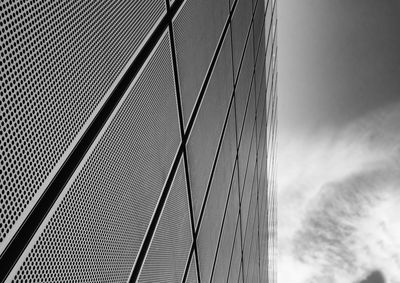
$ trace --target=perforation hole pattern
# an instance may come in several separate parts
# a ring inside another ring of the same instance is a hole
[[[0,8],[0,245],[0,253],[4,247],[5,239],[30,203],[98,104],[163,12],[165,3],[161,0],[157,1],[63,1],[0,1]]]
[[[177,171],[161,216],[145,261],[138,280],[139,283],[166,282],[180,282],[182,278],[185,267],[186,261],[188,257],[193,238],[190,227],[190,218],[188,200],[183,161],[181,161]]]
[[[37,241],[33,244],[18,271],[13,282],[26,282],[27,279],[42,282],[126,282],[156,205],[180,141],[174,85],[168,35],[165,35],[160,45],[124,102],[80,172],[55,210]]]

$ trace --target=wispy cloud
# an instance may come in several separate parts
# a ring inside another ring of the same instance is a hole
[[[370,270],[381,269],[388,282],[400,282],[400,210],[400,105],[394,105],[370,114],[355,121],[341,129],[330,129],[292,140],[285,144],[280,144],[279,153],[278,186],[279,255],[278,266],[278,281],[288,283],[321,282],[359,282]]]

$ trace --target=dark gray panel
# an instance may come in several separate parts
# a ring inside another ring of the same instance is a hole
[[[154,236],[141,272],[138,282],[180,282],[183,274],[193,238],[190,223],[190,218],[186,184],[183,166],[183,162],[181,161],[173,183],[158,225],[155,232]]]
[[[188,120],[210,63],[214,52],[223,29],[224,24],[228,17],[229,9],[228,1],[202,0],[203,1],[193,0],[188,0],[174,21],[173,25],[176,42],[176,48],[183,108],[185,124]],[[231,75],[232,73],[231,69],[227,68],[224,71]],[[232,79],[228,80],[231,84]]]
[[[233,60],[234,64],[235,76],[236,77],[239,67],[240,62],[244,48],[245,43],[248,31],[251,23],[252,15],[252,5],[251,1],[247,0],[238,0],[235,11],[234,16],[233,14],[231,25],[232,29],[233,53]],[[249,36],[249,41],[252,41],[251,33]],[[232,7],[234,0],[230,0]]]
[[[74,181],[66,189],[66,193],[60,204],[55,210],[36,242],[31,243],[28,256],[23,261],[15,278],[16,282],[31,280],[43,282],[69,281],[104,282],[126,282],[128,278],[178,147],[180,142],[172,66],[170,55],[169,37],[166,33],[164,38],[145,69],[137,81]]]
[[[259,184],[260,200],[262,200],[265,195],[266,189],[265,179],[266,173],[266,167],[265,158],[267,154],[265,139],[266,137],[266,122],[264,122],[263,124],[262,122],[261,135],[261,142],[259,143],[258,158],[258,176]],[[260,204],[261,208],[260,211],[262,211],[264,203],[262,201]]]
[[[257,123],[259,123],[258,129],[259,136],[257,153],[258,163],[258,178],[261,179],[261,173],[262,167],[263,157],[266,153],[265,149],[266,131],[267,122],[266,121],[266,115],[267,107],[266,102],[265,100],[267,95],[265,93],[263,96],[264,100],[261,105],[263,105],[263,109],[261,114],[260,112],[260,116],[257,116]]]
[[[203,201],[211,169],[215,156],[222,131],[225,117],[228,110],[229,103],[232,93],[231,52],[229,34],[227,34],[210,81],[189,139],[187,148],[191,186],[193,201],[193,207],[196,222]],[[235,138],[233,133],[233,143]]]
[[[261,278],[266,279],[264,271],[268,268],[264,265],[266,252],[268,247],[267,242],[268,236],[267,225],[266,221],[268,216],[267,197],[267,185],[266,181],[267,171],[267,160],[268,150],[266,142],[267,134],[267,124],[266,120],[267,110],[267,104],[264,111],[263,120],[261,127],[260,140],[260,145],[258,154],[259,180],[259,188],[260,222],[260,244]],[[269,94],[265,96],[268,98]]]
[[[253,70],[254,70],[253,45],[253,41],[249,40],[246,46],[245,54],[235,90],[236,107],[237,117],[237,130],[239,135],[241,131],[243,124],[246,106],[247,101],[250,90],[250,85],[255,82],[252,82]]]
[[[0,192],[0,201],[4,206],[0,221],[2,228],[0,235],[0,252],[5,246],[3,240],[9,234],[10,230],[31,203],[41,187],[96,107],[140,45],[142,41],[164,11],[164,1],[151,1],[66,1],[41,2],[35,1],[10,1],[0,4],[2,27],[0,35],[1,49],[1,82],[0,89],[1,97],[0,156],[2,167],[0,177],[3,188]]]
[[[235,124],[234,111],[231,110],[227,126],[217,163],[213,180],[211,184],[209,196],[205,208],[203,219],[200,228],[197,240],[200,263],[200,277],[202,281],[208,282],[210,279],[213,261],[217,246],[218,238],[223,216],[225,204],[227,200],[231,180],[232,180],[234,172],[235,152]]]
[[[276,17],[276,7],[274,14],[273,13],[273,5],[274,5],[272,0],[269,0],[267,9],[265,17],[266,21],[265,22],[265,26],[266,34],[268,34],[268,31],[270,27],[270,26],[272,22],[271,34],[273,34],[273,25],[275,21]],[[273,14],[274,18],[275,19],[271,20],[272,14]]]
[[[236,230],[238,222],[239,208],[238,188],[237,179],[237,171],[235,167],[234,173],[233,180],[229,197],[227,209],[219,248],[215,265],[214,275],[212,281],[215,282],[225,282],[228,276],[229,267],[231,254]]]
[[[266,78],[268,74],[268,68],[266,69],[264,68],[269,66],[265,64],[267,59],[269,61],[270,57],[267,57],[265,51],[265,44],[263,43],[262,42],[258,51],[258,55],[255,67],[255,75],[257,87],[256,90],[257,101],[260,94],[260,90],[264,88],[265,89]],[[262,36],[262,40],[266,40],[264,36]],[[264,72],[267,71],[267,73]]]
[[[268,42],[267,51],[266,61],[267,67],[271,62],[270,62],[272,46],[277,46],[274,44],[275,36],[274,29],[274,25],[275,21],[271,21],[271,17],[273,12],[272,7],[272,3],[270,2],[268,7],[267,9],[265,25],[263,36],[265,37],[265,46]],[[276,16],[276,12],[275,11],[274,16],[275,17]]]
[[[261,144],[267,143],[267,138],[268,140],[271,136],[272,132],[271,131],[271,115],[273,115],[274,114],[272,97],[271,96],[271,87],[273,87],[272,82],[272,69],[271,72],[269,79],[268,77],[268,89],[261,90],[265,93],[265,100],[264,105],[265,109],[263,111],[263,118],[261,122],[262,129],[261,129],[263,132],[259,134],[261,135],[260,138],[262,140]],[[265,151],[265,153],[259,152],[259,156],[261,154],[267,154],[268,147],[267,145],[264,151]],[[262,128],[265,127],[265,129]]]
[[[265,9],[264,0],[253,0],[254,3],[257,2],[255,9],[254,18],[254,37],[256,46],[258,45],[259,39],[261,35],[264,18],[264,13]]]
[[[257,120],[257,145],[259,148],[259,145],[261,137],[262,127],[266,122],[265,114],[266,106],[266,90],[265,85],[266,87],[265,80],[265,76],[262,77],[264,78],[262,81],[260,87],[258,96],[256,112]]]

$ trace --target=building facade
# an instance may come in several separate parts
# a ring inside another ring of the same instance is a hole
[[[276,210],[275,180],[276,90],[276,0],[220,0],[38,1],[1,1],[0,131],[0,282],[275,282]]]

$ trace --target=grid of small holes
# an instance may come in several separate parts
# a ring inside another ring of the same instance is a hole
[[[86,163],[54,213],[17,272],[13,282],[23,282],[27,280],[36,280],[42,282],[68,281],[83,282],[126,282],[155,207],[166,177],[180,141],[178,122],[168,35],[166,35],[143,73]]]
[[[194,104],[197,96],[197,93],[200,89],[200,81],[198,80],[193,81],[189,87],[186,86],[184,78],[185,76],[185,72],[182,72],[183,68],[182,66],[185,61],[184,50],[181,50],[181,42],[185,42],[191,34],[186,30],[190,29],[195,29],[196,25],[197,24],[193,21],[193,17],[190,16],[193,12],[196,2],[191,0],[187,0],[179,13],[176,18],[173,22],[174,36],[176,52],[176,57],[180,81],[181,94],[182,98],[182,109],[183,119],[185,123],[187,123]],[[186,88],[188,88],[192,91],[187,91]],[[193,80],[194,76],[191,76]]]
[[[198,281],[198,276],[196,267],[196,263],[194,254],[193,254],[188,272],[186,283],[197,283]]]
[[[203,80],[213,56],[223,29],[225,21],[228,16],[229,8],[229,4],[227,0],[216,1],[214,0],[205,0],[201,1],[193,0],[187,0],[179,13],[173,23],[175,38],[176,53],[180,82],[180,88],[182,99],[182,108],[184,120],[187,124]],[[215,25],[205,25],[210,22]],[[206,21],[203,20],[209,18],[211,19]]]
[[[183,162],[181,161],[176,174],[175,179],[171,188],[158,225],[144,263],[138,282],[180,282],[183,274],[193,239],[191,230],[189,209],[187,191],[185,177],[183,169]]]
[[[1,1],[0,6],[0,240],[0,246],[12,227],[30,202],[92,112],[163,11],[163,1],[126,1],[122,2],[106,1],[91,2],[83,1]]]

